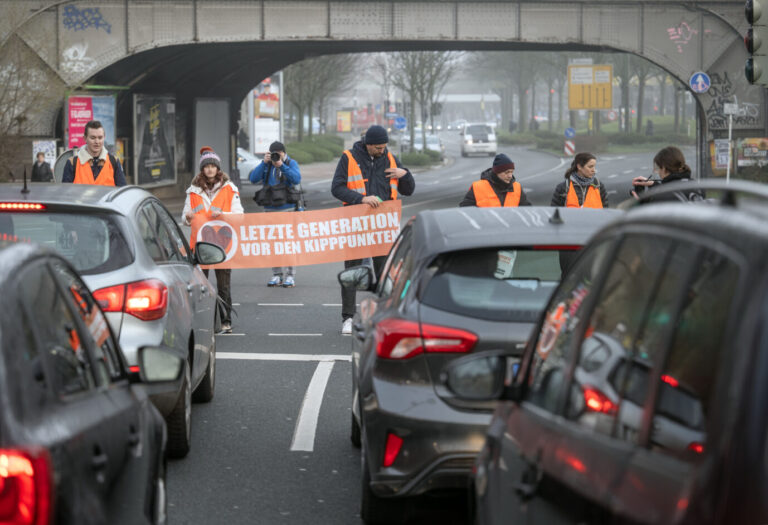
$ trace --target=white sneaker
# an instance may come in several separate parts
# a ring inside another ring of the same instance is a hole
[[[343,323],[342,325],[341,334],[344,335],[351,335],[352,331],[352,320],[351,318],[347,318]]]

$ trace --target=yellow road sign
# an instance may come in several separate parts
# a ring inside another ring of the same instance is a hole
[[[568,65],[569,110],[593,110],[612,109],[612,65]]]

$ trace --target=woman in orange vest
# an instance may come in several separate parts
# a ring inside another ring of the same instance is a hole
[[[583,152],[576,155],[571,165],[565,173],[565,180],[556,187],[551,200],[551,206],[583,208],[609,208],[607,194],[604,186],[596,177],[596,157],[590,153]]]
[[[531,205],[522,189],[520,183],[516,182],[514,176],[515,164],[506,154],[498,154],[494,159],[492,167],[482,172],[480,180],[474,182],[459,205],[461,207],[471,206],[484,207],[508,207],[527,206]]]
[[[186,191],[186,199],[182,215],[184,224],[190,225],[195,215],[201,214],[209,220],[214,219],[224,213],[244,213],[237,187],[230,180],[227,174],[221,170],[221,160],[211,147],[201,147],[199,164],[200,172],[193,180],[190,186]],[[232,302],[231,297],[231,269],[216,269],[215,270],[218,294],[224,304],[221,314],[221,329],[224,334],[232,332],[231,321]],[[190,238],[190,245],[194,248],[196,239]],[[203,271],[208,278],[208,269]]]

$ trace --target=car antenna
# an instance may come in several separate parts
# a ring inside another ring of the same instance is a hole
[[[21,191],[22,194],[26,194],[30,192],[30,191],[27,185],[27,170],[25,165],[24,169],[23,180],[23,187]]]
[[[548,222],[552,224],[563,224],[564,222],[561,217],[558,208],[556,208],[552,216],[550,217]]]

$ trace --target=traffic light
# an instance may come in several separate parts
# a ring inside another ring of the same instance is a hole
[[[747,51],[750,55],[745,63],[745,74],[748,81],[753,84],[768,85],[768,0],[747,0],[745,6],[745,14],[750,27],[744,39]]]

